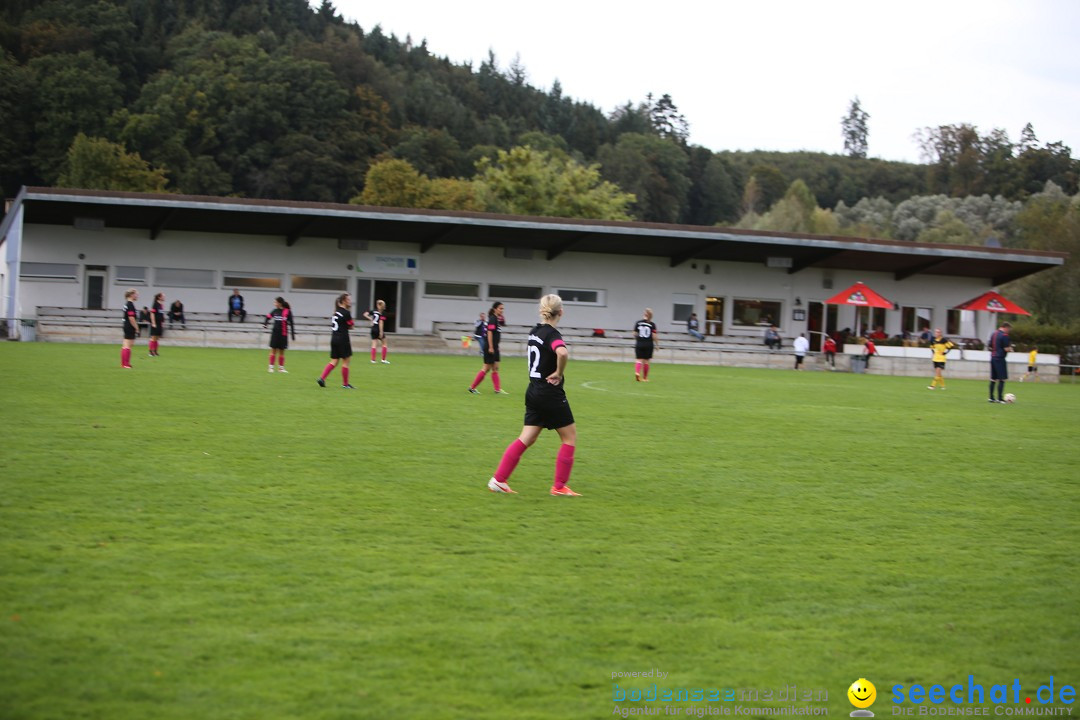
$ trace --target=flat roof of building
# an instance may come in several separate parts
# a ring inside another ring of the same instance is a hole
[[[1067,253],[1006,248],[917,243],[893,240],[813,235],[702,226],[505,215],[454,211],[376,207],[360,205],[32,187],[24,187],[9,210],[23,207],[24,223],[145,230],[152,240],[167,231],[230,233],[277,236],[290,247],[302,237],[345,239],[414,244],[422,254],[439,245],[526,249],[542,253],[549,261],[567,252],[577,252],[666,258],[673,268],[687,261],[748,262],[786,268],[789,274],[812,268],[892,273],[898,281],[916,275],[985,278],[994,286],[1063,264]],[[0,229],[5,235],[13,213],[9,212]]]

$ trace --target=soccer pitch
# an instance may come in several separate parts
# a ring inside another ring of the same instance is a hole
[[[549,497],[558,437],[549,431],[525,454],[511,481],[518,495],[491,495],[484,485],[522,424],[525,363],[519,358],[503,362],[504,396],[465,393],[481,358],[390,354],[391,365],[370,365],[365,341],[357,339],[349,392],[335,370],[322,390],[314,381],[327,359],[323,353],[289,351],[288,374],[266,373],[267,351],[170,348],[154,360],[138,345],[132,372],[119,369],[119,346],[0,343],[0,478],[0,718],[210,719],[227,718],[601,718],[632,709],[687,716],[726,708],[722,702],[617,702],[617,691],[645,687],[826,690],[828,716],[845,718],[852,709],[845,691],[859,677],[877,684],[877,717],[891,715],[893,685],[1022,682],[1026,694],[1047,681],[1080,686],[1080,386],[1009,383],[1016,405],[989,405],[984,381],[949,381],[947,392],[926,390],[928,379],[654,364],[648,384],[633,382],[633,364],[570,361],[566,389],[579,426],[577,456],[570,484],[583,498]]]

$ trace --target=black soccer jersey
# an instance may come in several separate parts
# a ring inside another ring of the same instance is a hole
[[[373,331],[378,331],[380,322],[384,317],[384,313],[383,313],[376,309],[373,309],[368,312],[371,318],[371,325]]]
[[[354,323],[351,314],[347,309],[338,307],[332,317],[331,327],[332,329],[332,339],[349,340],[349,329],[353,327]]]
[[[129,328],[131,325],[129,318],[138,318],[138,312],[133,301],[128,301],[123,311],[123,327]]]
[[[547,324],[538,324],[529,332],[527,347],[528,364],[530,383],[546,383],[546,378],[557,370],[558,365],[557,348],[564,347],[565,343],[557,329]]]
[[[153,318],[154,325],[158,328],[163,327],[164,317],[165,316],[163,308],[160,302],[156,301],[153,304],[151,311]]]
[[[485,330],[485,339],[487,330],[492,332],[492,343],[491,347],[487,348],[487,352],[497,352],[499,347],[501,331],[499,318],[492,312],[488,317],[487,324]]]
[[[636,344],[639,346],[652,346],[654,341],[653,338],[656,329],[656,325],[650,321],[642,319],[637,322],[634,327]]]
[[[293,325],[293,319],[289,309],[280,308],[276,308],[267,315],[267,320],[272,322],[271,333],[271,337],[287,337],[291,326]]]

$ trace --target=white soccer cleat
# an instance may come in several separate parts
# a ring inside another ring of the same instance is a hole
[[[509,485],[504,482],[500,482],[494,477],[492,477],[487,484],[489,490],[496,493],[503,493],[516,494],[516,491],[512,490]]]

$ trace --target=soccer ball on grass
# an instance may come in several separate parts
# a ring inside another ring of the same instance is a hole
[[[1004,394],[1004,402],[1010,404],[1015,402],[1016,398],[1015,394],[1011,393]]]

